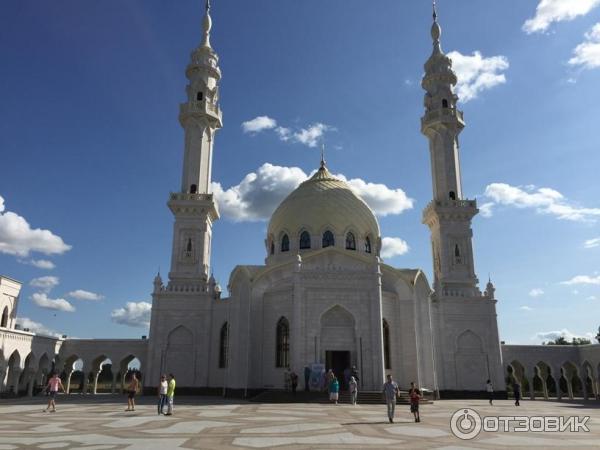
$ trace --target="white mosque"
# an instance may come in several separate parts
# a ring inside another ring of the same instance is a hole
[[[347,367],[357,366],[362,390],[379,390],[388,372],[405,388],[411,380],[443,397],[472,396],[484,391],[486,379],[491,379],[497,391],[505,392],[507,378],[525,383],[531,395],[557,396],[581,394],[585,397],[597,396],[600,367],[600,347],[502,346],[498,334],[495,289],[489,281],[483,293],[478,286],[473,250],[471,221],[478,212],[476,200],[463,198],[457,138],[465,125],[453,88],[457,81],[450,58],[443,53],[440,42],[441,29],[434,11],[432,30],[433,51],[426,63],[422,86],[425,91],[421,130],[429,142],[434,197],[424,210],[422,222],[430,228],[434,279],[430,283],[421,269],[396,268],[382,262],[380,226],[373,212],[345,181],[332,176],[323,158],[317,172],[289,195],[272,214],[265,239],[265,265],[238,265],[230,275],[227,298],[221,297],[221,289],[210,273],[212,227],[220,217],[217,203],[210,190],[214,137],[223,124],[219,100],[220,69],[217,55],[209,40],[212,23],[207,3],[202,43],[193,51],[187,69],[186,101],[180,105],[179,119],[185,135],[181,190],[171,193],[168,205],[174,217],[171,265],[166,282],[155,276],[149,339],[136,340],[55,339],[13,328],[20,284],[3,276],[4,296],[0,298],[0,308],[5,308],[1,325],[0,390],[31,391],[52,367],[64,371],[69,382],[75,360],[83,359],[84,392],[96,392],[96,378],[107,358],[112,362],[113,387],[116,391],[131,359],[139,358],[145,387],[154,387],[161,373],[174,372],[180,391],[200,392],[212,389],[246,394],[283,387],[285,370],[296,371],[302,380],[306,367],[332,369],[341,376]]]

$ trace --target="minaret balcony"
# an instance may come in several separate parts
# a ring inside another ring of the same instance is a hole
[[[463,112],[455,108],[442,108],[438,109],[426,111],[425,115],[422,117],[421,122],[422,129],[437,125],[457,125],[460,129],[464,128],[465,124],[463,116]]]
[[[217,203],[212,194],[208,193],[197,193],[175,192],[170,194],[169,200],[167,204],[173,213],[176,215],[198,216],[203,217],[208,216],[212,221],[217,220],[220,216]]]
[[[215,128],[222,128],[222,112],[218,105],[205,100],[200,101],[192,101],[180,104],[180,111],[179,118],[182,123],[189,117],[207,117],[211,122],[215,122]]]
[[[422,219],[422,223],[429,224],[441,219],[454,220],[471,220],[479,211],[477,207],[477,201],[468,199],[460,200],[433,200],[427,205],[423,211]]]

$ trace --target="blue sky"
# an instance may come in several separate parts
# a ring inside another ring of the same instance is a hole
[[[0,4],[0,118],[1,177],[0,182],[0,273],[24,282],[18,313],[30,327],[81,337],[133,337],[148,333],[145,323],[153,278],[159,267],[166,274],[170,263],[172,217],[166,205],[169,192],[179,188],[184,136],[177,120],[178,104],[185,99],[185,69],[191,50],[201,41],[201,1],[73,1],[45,2],[7,0]],[[264,259],[265,219],[277,200],[318,166],[320,142],[326,143],[329,169],[348,178],[378,212],[383,236],[388,238],[386,262],[398,267],[422,268],[431,276],[429,232],[419,219],[432,194],[427,140],[419,132],[423,95],[419,82],[430,51],[431,4],[427,1],[292,0],[214,1],[212,43],[219,55],[223,78],[220,91],[225,123],[215,142],[213,180],[219,183],[223,215],[213,228],[213,270],[224,287],[235,264],[261,264]],[[600,0],[535,0],[439,0],[439,18],[443,29],[442,46],[454,58],[467,126],[460,137],[464,193],[486,207],[473,223],[476,269],[483,287],[489,273],[496,285],[501,339],[511,343],[536,343],[559,334],[584,336],[597,330],[600,304],[600,222],[599,144],[595,134],[600,118]]]

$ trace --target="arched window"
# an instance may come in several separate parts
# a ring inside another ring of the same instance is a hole
[[[447,99],[443,99],[442,102],[442,107],[444,108],[448,108],[449,106],[448,101]]]
[[[354,235],[352,232],[348,232],[346,236],[346,249],[351,250],[356,250],[356,243]]]
[[[456,200],[456,195],[454,191],[450,191],[449,194],[449,198],[452,200]]]
[[[276,328],[276,367],[287,367],[289,364],[289,322],[285,317],[281,317],[278,322]]]
[[[273,255],[275,251],[275,245],[273,241],[271,241],[270,246],[270,254]]]
[[[193,194],[197,193],[197,185],[195,184],[191,184],[190,187],[190,193]]]
[[[202,101],[203,99],[203,94],[200,90],[197,94],[197,101]]]
[[[459,258],[460,256],[460,251],[458,246],[456,243],[455,248],[455,257]]]
[[[325,248],[325,247],[334,246],[334,236],[332,232],[328,230],[323,234],[322,243],[322,247]]]
[[[229,333],[229,326],[228,322],[225,322],[222,327],[220,331],[220,336],[219,359],[219,368],[226,368],[228,365],[228,355]]]
[[[370,237],[369,239],[368,235],[365,239],[365,252],[370,253],[372,252]]]
[[[0,327],[4,327],[6,328],[8,324],[8,307],[5,307],[3,311],[0,323]]]
[[[310,235],[307,231],[303,231],[300,236],[299,248],[302,249],[310,249],[311,247],[311,240]]]
[[[391,369],[391,363],[390,340],[390,331],[388,322],[383,318],[383,334],[384,356],[384,369]]]
[[[281,244],[281,252],[285,252],[289,251],[290,246],[289,243],[289,238],[287,234],[285,234],[282,239]]]

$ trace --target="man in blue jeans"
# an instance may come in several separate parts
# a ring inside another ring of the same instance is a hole
[[[395,413],[396,399],[399,393],[399,389],[397,384],[393,380],[391,374],[388,374],[386,383],[383,386],[383,393],[387,406],[388,418],[390,423],[393,423],[394,415]]]

